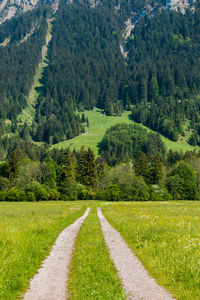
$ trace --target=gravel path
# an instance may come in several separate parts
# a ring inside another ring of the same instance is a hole
[[[68,269],[71,259],[72,250],[73,250],[74,241],[81,226],[85,220],[89,213],[90,209],[88,207],[83,216],[78,219],[72,224],[62,231],[56,241],[48,257],[43,261],[42,266],[38,271],[38,272],[30,282],[30,287],[26,293],[23,299],[28,300],[66,300],[67,295],[67,291]]]
[[[144,268],[140,261],[136,257],[128,247],[124,240],[122,238],[119,232],[114,229],[103,216],[100,207],[97,210],[103,233],[105,241],[109,249],[111,258],[113,259],[116,268],[117,268],[119,276],[123,284],[125,291],[127,295],[127,299],[132,300],[168,300],[173,299],[167,291],[155,282],[155,281],[148,273]]]

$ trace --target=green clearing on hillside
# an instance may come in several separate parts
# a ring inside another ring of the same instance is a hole
[[[61,231],[66,227],[72,223],[83,214],[86,208],[86,202],[45,202],[41,203],[0,203],[0,288],[0,299],[9,300],[19,299],[28,287],[29,281],[37,271],[41,263],[49,252],[53,244]]]
[[[112,116],[107,116],[103,114],[101,110],[95,109],[91,111],[84,111],[85,116],[89,118],[89,127],[88,132],[69,140],[61,142],[52,146],[52,149],[55,148],[59,149],[64,148],[70,148],[71,150],[75,149],[79,150],[83,144],[86,147],[90,147],[94,151],[95,155],[98,155],[98,145],[101,141],[107,129],[114,125],[118,124],[123,122],[128,124],[133,123],[130,112],[126,111],[120,117]],[[186,143],[186,139],[181,138],[176,142],[172,141],[161,135],[161,137],[166,146],[167,150],[171,149],[175,151],[181,151],[179,150],[185,151],[189,150],[200,149],[199,147],[194,147]],[[149,131],[151,129],[141,124],[139,125],[143,127]]]
[[[176,298],[180,300],[199,300],[200,290],[199,280],[200,276],[200,270],[199,266],[200,262],[200,202],[188,201],[181,201],[179,202],[134,202],[106,203],[107,205],[102,205],[102,210],[104,215],[114,228],[118,230],[131,248],[136,254],[153,277],[163,286],[173,293]]]
[[[68,284],[70,300],[90,299],[103,300],[108,299],[117,300],[121,300],[125,299],[122,286],[113,263],[109,257],[109,253],[104,240],[97,214],[96,208],[91,208],[90,214],[81,228],[75,243],[75,251],[74,249],[70,270],[70,277]]]

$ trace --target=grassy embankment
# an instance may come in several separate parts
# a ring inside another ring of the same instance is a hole
[[[70,300],[90,299],[103,300],[108,299],[117,300],[121,300],[125,299],[121,283],[118,277],[117,272],[112,262],[109,257],[108,250],[105,244],[97,214],[96,209],[92,207],[90,214],[81,228],[77,238],[75,246],[76,250],[74,251],[70,269],[69,288]]]
[[[52,146],[52,148],[56,148],[58,149],[70,147],[73,151],[73,148],[80,149],[82,145],[89,147],[94,151],[95,155],[98,155],[98,145],[101,141],[107,129],[116,124],[121,123],[125,123],[130,124],[134,122],[130,118],[130,112],[124,112],[121,117],[109,116],[104,115],[101,110],[97,109],[93,111],[86,111],[84,112],[86,116],[89,120],[89,127],[88,132],[69,140],[61,142]],[[178,151],[182,150],[185,151],[189,150],[193,150],[196,148],[191,146],[186,142],[186,138],[180,137],[178,141],[174,142],[161,135],[161,137],[166,146],[167,150],[172,149]],[[145,126],[141,124],[139,125],[143,127],[149,131],[150,129]]]
[[[150,202],[142,203],[114,203],[106,206],[102,206],[103,214],[108,220],[121,234],[127,242],[130,247],[136,253],[150,273],[160,284],[172,292],[177,299],[182,300],[199,300],[200,290],[199,278],[200,274],[200,202],[184,201],[182,202],[163,202],[154,203]]]
[[[72,223],[83,214],[86,208],[86,202],[45,202],[41,203],[0,203],[0,288],[0,299],[9,300],[19,299],[28,286],[30,278],[35,274],[42,261],[50,251],[51,247],[59,234],[63,229]]]

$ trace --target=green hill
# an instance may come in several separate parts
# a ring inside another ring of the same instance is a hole
[[[98,155],[98,145],[101,141],[107,129],[114,125],[118,123],[129,123],[127,124],[133,123],[130,112],[126,111],[120,116],[122,117],[116,116],[108,116],[104,115],[102,111],[98,109],[87,111],[84,112],[85,116],[89,118],[89,125],[88,132],[82,134],[76,137],[69,140],[58,143],[52,146],[52,150],[54,148],[60,149],[69,147],[71,149],[80,149],[82,145],[89,147],[93,150],[96,155]],[[185,140],[180,138],[177,142],[174,142],[161,135],[161,137],[166,146],[167,150],[172,149],[178,151],[182,150],[184,152],[188,150],[200,149],[199,147],[194,147],[189,145]],[[151,130],[148,128],[141,124],[141,126],[147,128],[147,130]]]

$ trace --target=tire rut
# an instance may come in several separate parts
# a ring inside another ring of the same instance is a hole
[[[117,268],[119,276],[122,282],[128,300],[169,300],[174,299],[166,290],[156,283],[156,282],[148,273],[143,266],[139,259],[135,256],[121,236],[119,232],[113,228],[105,218],[102,213],[101,209],[99,207],[97,210],[98,215],[101,225],[105,241],[109,249],[111,258],[114,262],[116,268]]]
[[[69,270],[69,266],[71,259],[72,251],[74,246],[74,242],[79,230],[89,213],[90,209],[88,207],[83,216],[77,219],[74,223],[70,225],[61,232],[56,241],[49,255],[43,262],[41,267],[38,272],[30,282],[30,287],[25,294],[23,298],[25,300],[66,300],[67,296],[67,283]]]

